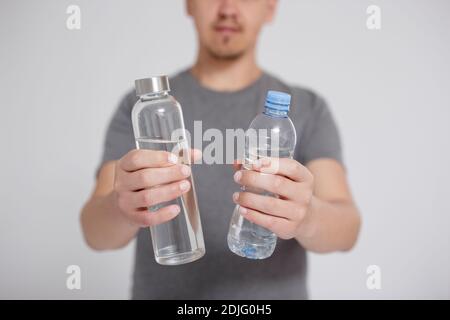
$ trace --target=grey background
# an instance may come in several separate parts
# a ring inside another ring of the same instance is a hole
[[[450,58],[450,2],[446,0],[393,1],[335,0],[282,0],[275,23],[263,31],[258,58],[263,67],[291,83],[312,87],[326,97],[340,126],[351,186],[363,217],[363,228],[358,244],[352,252],[326,255],[309,254],[309,285],[312,298],[450,298],[449,180]],[[120,251],[101,253],[92,252],[84,245],[79,224],[79,210],[92,190],[95,169],[100,157],[106,126],[122,94],[133,85],[134,79],[160,73],[172,73],[191,64],[195,56],[195,35],[191,20],[185,16],[183,1],[143,0],[126,1],[60,0],[46,1],[1,0],[0,5],[0,64],[1,138],[0,298],[128,298],[134,245]],[[372,3],[382,8],[382,31],[366,30],[366,9]],[[372,264],[380,265],[382,273],[382,290],[371,291],[366,288],[366,267]],[[66,266],[78,264],[82,271],[82,289],[71,291],[66,288]],[[66,30],[66,9],[72,3],[81,7],[81,31]]]

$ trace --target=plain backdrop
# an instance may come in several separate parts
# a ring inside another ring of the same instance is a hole
[[[449,180],[450,60],[450,0],[281,0],[276,21],[263,31],[257,57],[263,67],[289,83],[312,88],[326,97],[340,127],[349,180],[363,218],[361,235],[353,252],[323,255],[309,254],[308,286],[313,299],[450,298]],[[61,298],[65,299],[96,298],[128,298],[133,264],[134,244],[121,251],[99,253],[92,251],[84,244],[79,223],[79,210],[93,189],[95,169],[99,162],[106,127],[119,99],[137,78],[164,73],[172,74],[192,64],[196,53],[196,38],[191,20],[186,16],[183,0],[69,0],[38,1],[0,0],[0,140],[1,144],[0,195],[0,298]],[[82,290],[66,289],[66,267],[73,264],[79,265],[82,273]],[[382,13],[382,30],[376,31],[366,29],[367,7],[373,4],[380,6]],[[66,8],[73,3],[81,8],[81,29],[71,31],[66,28]],[[382,290],[369,290],[366,285],[368,265],[379,265],[382,277]]]

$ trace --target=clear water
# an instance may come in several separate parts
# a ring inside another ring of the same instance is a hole
[[[152,212],[169,205],[174,204],[178,204],[181,210],[177,217],[165,223],[150,227],[154,252],[157,262],[161,264],[172,265],[176,265],[190,262],[198,259],[204,255],[205,249],[194,184],[193,178],[191,175],[188,179],[191,184],[191,189],[180,197],[174,200],[162,203],[148,208]],[[136,145],[138,149],[161,150],[172,152],[179,156],[180,162],[190,166],[190,160],[187,153],[188,146],[185,140],[176,141],[172,141],[153,139],[136,139]]]
[[[269,230],[251,222],[242,217],[239,213],[239,206],[237,205],[234,210],[227,239],[228,245],[231,251],[240,256],[252,259],[264,259],[271,256],[276,246],[277,236]],[[293,155],[291,150],[287,149],[280,149],[271,151],[261,150],[263,151],[252,149],[246,155],[243,169],[250,169],[253,162],[264,157],[292,158]],[[276,195],[263,190],[254,188],[250,189],[241,188],[243,190],[268,196],[276,197]]]

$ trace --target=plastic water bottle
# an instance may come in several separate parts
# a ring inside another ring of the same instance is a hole
[[[170,89],[167,76],[159,76],[135,81],[136,94],[139,98],[132,110],[132,122],[137,149],[162,150],[175,153],[179,157],[179,161],[187,165],[192,164],[188,152],[188,145],[181,106],[169,93]],[[205,246],[192,174],[189,179],[191,184],[191,189],[177,199],[150,207],[147,210],[154,211],[171,204],[178,204],[181,210],[175,218],[167,222],[150,227],[153,248],[156,261],[164,265],[177,265],[194,261],[202,257],[205,253]]]
[[[268,91],[265,103],[265,111],[254,118],[246,132],[245,143],[245,158],[243,164],[243,169],[247,170],[251,169],[252,163],[256,160],[266,157],[285,158],[292,158],[296,143],[296,133],[294,125],[288,115],[290,104],[291,96],[286,93],[274,91]],[[277,236],[272,232],[267,229],[253,223],[244,218],[239,212],[239,205],[237,205],[234,210],[227,239],[230,250],[240,256],[252,259],[264,259],[271,256],[276,246]],[[278,197],[276,195],[260,189],[242,187],[242,191],[252,192],[268,196]]]

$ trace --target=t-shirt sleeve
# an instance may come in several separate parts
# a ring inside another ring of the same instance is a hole
[[[96,176],[97,176],[100,169],[106,162],[119,159],[129,151],[135,148],[135,144],[131,119],[131,111],[135,102],[137,99],[134,94],[134,92],[128,92],[121,100],[118,106],[114,112],[106,130],[106,134],[104,138],[103,149],[100,162],[97,167]]]
[[[301,143],[296,146],[302,150],[298,150],[300,155],[300,160],[304,165],[313,160],[321,158],[328,158],[333,159],[344,165],[343,161],[341,140],[337,125],[333,116],[325,100],[320,96],[316,94],[313,94],[313,99],[311,116],[308,121],[302,134]]]

